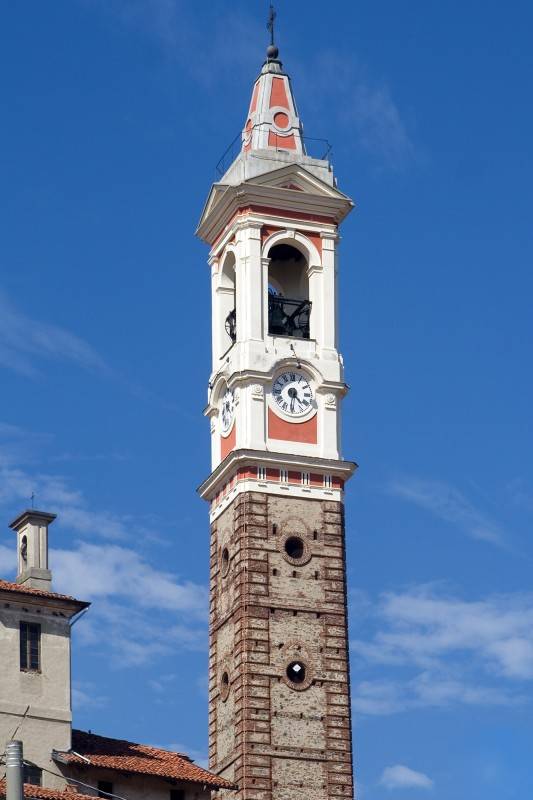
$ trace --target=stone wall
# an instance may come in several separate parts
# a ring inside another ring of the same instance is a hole
[[[339,502],[294,498],[252,492],[240,494],[212,525],[211,539],[210,662],[210,769],[239,784],[238,795],[222,791],[216,797],[237,797],[241,800],[326,800],[353,797],[346,601],[343,505]],[[305,667],[295,683],[286,670],[291,663]],[[296,537],[296,549],[285,546],[288,537]]]

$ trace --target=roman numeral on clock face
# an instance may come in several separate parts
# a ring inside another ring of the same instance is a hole
[[[283,412],[289,416],[298,416],[306,413],[311,408],[313,397],[312,389],[305,375],[292,371],[280,374],[274,382],[272,389],[272,395],[277,405]]]

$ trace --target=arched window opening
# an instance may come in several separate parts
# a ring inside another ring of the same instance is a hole
[[[309,298],[308,266],[305,256],[297,249],[291,245],[284,243],[273,245],[269,253],[268,302],[269,334],[277,336],[286,336],[298,338],[309,339],[309,325],[311,309],[311,304]]]
[[[220,318],[224,329],[221,333],[222,337],[222,344],[220,356],[236,341],[236,287],[235,264],[235,256],[231,251],[226,257],[222,268],[218,290],[218,296],[220,311]]]

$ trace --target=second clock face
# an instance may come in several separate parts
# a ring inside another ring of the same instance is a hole
[[[220,412],[221,416],[221,427],[223,433],[227,433],[229,430],[233,422],[235,406],[234,394],[232,390],[227,389],[222,399]]]
[[[300,373],[292,371],[288,371],[278,376],[272,387],[272,396],[278,408],[285,413],[291,416],[299,416],[305,414],[310,410],[313,398],[312,389],[306,377]]]

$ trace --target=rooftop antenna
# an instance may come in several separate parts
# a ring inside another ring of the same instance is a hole
[[[273,5],[271,2],[270,6],[267,27],[270,33],[270,44],[267,50],[267,56],[268,60],[276,60],[278,56],[279,52],[278,48],[275,44],[274,29],[274,23],[277,16]]]

